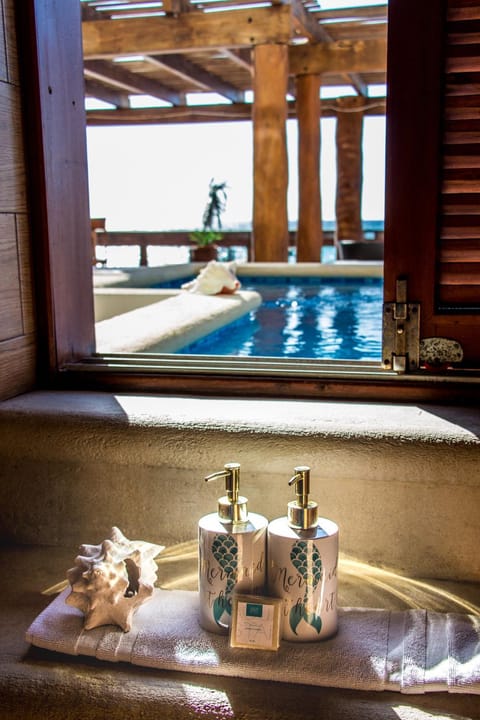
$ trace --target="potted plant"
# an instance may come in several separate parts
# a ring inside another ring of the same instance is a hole
[[[225,211],[227,197],[226,190],[227,187],[226,182],[216,183],[212,177],[209,186],[209,193],[207,203],[203,214],[202,223],[202,230],[197,230],[190,234],[190,240],[195,243],[196,247],[191,250],[191,261],[209,261],[216,258],[218,249],[216,243],[221,241],[224,235],[220,232],[221,226],[221,214]],[[217,230],[213,229],[216,222]]]

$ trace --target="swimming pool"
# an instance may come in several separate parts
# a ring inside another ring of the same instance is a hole
[[[244,317],[179,350],[180,354],[235,356],[331,359],[352,360],[381,360],[383,281],[379,278],[265,277],[249,277],[241,276],[242,289],[259,291],[263,300],[261,306]]]

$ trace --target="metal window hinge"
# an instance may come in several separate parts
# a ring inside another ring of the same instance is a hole
[[[405,373],[419,369],[420,321],[420,303],[411,303],[407,301],[407,279],[397,279],[396,286],[396,301],[385,303],[383,310],[383,367],[388,370],[392,370],[398,373]]]

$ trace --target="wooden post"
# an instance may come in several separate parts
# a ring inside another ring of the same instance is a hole
[[[140,267],[144,267],[148,266],[147,246],[143,244],[139,247],[140,253],[140,260],[139,258]]]
[[[320,127],[321,104],[320,99],[320,75],[301,75],[296,78],[296,99],[298,130],[298,152],[299,198],[297,240],[297,262],[319,262],[323,239],[321,213],[320,172],[320,146],[321,142]]]
[[[287,207],[288,167],[286,138],[288,63],[288,45],[257,45],[254,52],[254,96],[253,119],[254,170],[253,229],[253,257],[255,261],[276,262],[287,262],[289,241]]]
[[[337,115],[336,141],[337,155],[336,223],[336,237],[337,243],[344,239],[359,241],[363,240],[363,235],[361,219],[362,169],[363,112],[361,108],[364,102],[364,98],[346,97],[338,100],[339,111]]]

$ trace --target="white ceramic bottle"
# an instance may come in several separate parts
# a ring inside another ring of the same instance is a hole
[[[318,517],[318,508],[315,502],[309,501],[310,469],[305,466],[295,467],[295,474],[288,483],[296,488],[296,499],[288,504],[288,515],[270,522],[268,529],[268,590],[270,595],[283,599],[282,639],[303,642],[321,640],[333,635],[337,629],[337,573],[338,551],[338,526],[330,520]]]
[[[200,624],[205,630],[226,635],[230,626],[233,591],[251,594],[264,593],[266,581],[266,534],[268,522],[266,518],[254,513],[248,513],[246,498],[239,495],[240,467],[239,463],[227,463],[222,471],[216,472],[206,477],[206,482],[220,477],[225,479],[226,495],[218,500],[218,512],[203,516],[199,522],[199,582]]]

